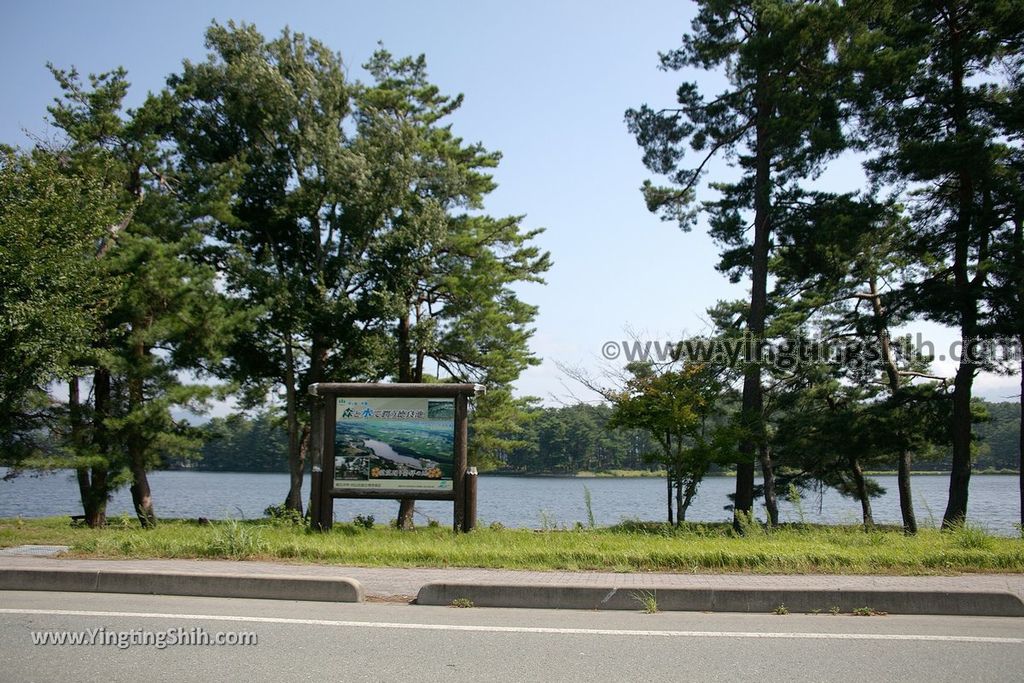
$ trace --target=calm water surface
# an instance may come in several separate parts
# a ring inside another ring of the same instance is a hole
[[[611,525],[624,519],[663,520],[665,515],[665,485],[662,479],[648,478],[623,479],[601,478],[482,476],[479,481],[478,514],[481,525],[497,522],[510,527],[572,526],[577,522],[587,523],[584,488],[589,488],[596,525]],[[157,515],[172,518],[258,518],[268,505],[282,503],[288,487],[287,474],[192,472],[155,472],[150,475]],[[44,475],[24,474],[10,481],[0,481],[0,517],[33,517],[82,514],[73,473],[63,471]],[[1020,518],[1018,479],[1014,476],[974,475],[970,481],[969,520],[995,534],[1014,535]],[[726,476],[706,478],[686,517],[692,521],[729,521],[727,494],[734,490],[735,480]],[[828,489],[819,497],[814,493],[803,501],[804,519],[809,522],[856,523],[860,521],[860,504]],[[912,477],[918,523],[933,526],[940,520],[947,500],[948,477],[920,475]],[[357,514],[373,515],[379,524],[396,518],[398,505],[393,501],[338,500],[335,504],[336,520],[347,521]],[[900,524],[896,476],[879,476],[875,478],[887,491],[872,502],[876,522]],[[425,524],[431,519],[451,525],[452,503],[426,502],[417,503],[417,524]],[[131,512],[130,493],[124,488],[116,493],[108,509],[111,516]],[[799,512],[786,501],[779,500],[782,521],[799,521]],[[308,476],[303,491],[308,499]]]

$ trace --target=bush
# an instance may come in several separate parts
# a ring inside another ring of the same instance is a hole
[[[271,520],[278,523],[297,525],[305,525],[305,519],[301,512],[288,508],[283,505],[272,505],[265,508],[264,515]]]

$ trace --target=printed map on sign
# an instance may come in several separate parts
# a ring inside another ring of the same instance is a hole
[[[335,437],[335,489],[358,488],[451,490],[454,452],[454,399],[394,398],[337,399]]]

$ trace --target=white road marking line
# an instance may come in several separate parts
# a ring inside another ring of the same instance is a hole
[[[842,633],[698,631],[532,627],[376,622],[223,615],[130,612],[107,611],[0,608],[0,614],[158,619],[197,620],[278,624],[410,630],[575,635],[642,636],[686,638],[793,639],[822,640],[877,640],[1003,644],[1023,645],[1024,638],[947,635]]]

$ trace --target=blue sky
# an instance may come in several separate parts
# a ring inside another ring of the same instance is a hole
[[[464,93],[465,105],[453,118],[454,130],[468,141],[479,141],[505,155],[495,174],[499,187],[488,200],[486,210],[495,215],[526,214],[525,226],[547,228],[539,241],[555,260],[545,286],[523,286],[522,298],[541,307],[532,347],[544,364],[528,370],[517,384],[518,391],[552,401],[569,400],[566,385],[585,398],[586,394],[563,377],[555,362],[599,370],[603,342],[628,338],[627,329],[642,338],[669,339],[708,331],[702,313],[719,299],[742,297],[746,291],[714,270],[718,249],[700,228],[687,234],[647,213],[637,188],[648,175],[622,119],[625,109],[643,104],[670,106],[681,75],[657,70],[657,51],[675,48],[694,14],[694,5],[684,2],[635,1],[515,2],[295,2],[38,2],[7,5],[0,33],[0,142],[26,146],[34,136],[52,135],[43,118],[58,89],[44,66],[47,61],[88,74],[124,65],[133,84],[128,104],[140,102],[147,91],[157,90],[184,59],[204,59],[203,32],[212,19],[252,22],[269,38],[286,26],[318,39],[341,54],[355,78],[379,41],[397,55],[425,53],[432,80],[448,93]],[[854,160],[841,160],[819,182],[836,189],[854,189],[862,177]],[[992,399],[1016,398],[1016,378],[979,377],[978,393]],[[910,328],[945,346],[953,337],[949,331],[924,323]],[[716,75],[690,74],[712,92],[723,84]],[[723,164],[711,166],[712,178],[731,175]],[[954,365],[938,363],[936,368],[947,373]]]

